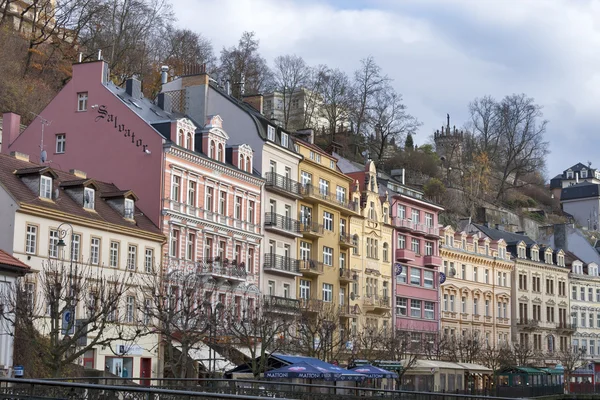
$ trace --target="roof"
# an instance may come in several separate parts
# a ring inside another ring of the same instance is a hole
[[[518,373],[537,374],[545,374],[546,372],[536,368],[523,366],[512,366],[514,367],[509,367],[505,368],[500,371],[502,373]]]
[[[49,169],[58,176],[53,182],[53,189],[59,191],[58,197],[52,201],[42,200],[37,193],[31,190],[15,172],[16,170],[29,169],[39,169],[39,165],[4,154],[0,154],[0,184],[17,202],[41,207],[98,222],[102,222],[137,229],[156,234],[162,234],[156,225],[136,207],[134,214],[136,219],[132,221],[126,219],[102,199],[102,194],[120,192],[122,191],[113,184],[94,180],[100,193],[95,199],[95,212],[86,211],[82,205],[77,202],[59,185],[63,182],[70,182],[82,179],[72,174],[54,169]]]
[[[600,184],[591,183],[586,181],[574,185],[563,188],[561,192],[561,201],[568,200],[572,200],[584,198],[597,197],[600,195]]]
[[[476,224],[470,224],[473,226],[491,239],[494,240],[504,239],[508,246],[515,245],[521,241],[525,242],[527,246],[530,246],[536,244],[536,242],[528,236],[488,227],[484,225]]]
[[[22,262],[3,250],[0,249],[0,270],[7,269],[16,270],[17,272],[26,273],[30,270],[30,267]]]
[[[594,169],[582,163],[578,163],[565,170],[565,172],[569,170],[573,171],[574,172],[578,172],[582,170],[583,169],[589,170],[593,170]]]

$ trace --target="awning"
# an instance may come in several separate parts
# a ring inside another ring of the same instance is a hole
[[[208,346],[202,344],[193,348],[189,349],[188,353],[189,357],[203,365],[205,370],[211,369],[215,372],[224,372],[233,368],[236,366],[233,364],[219,353],[213,350],[211,352]],[[182,347],[180,343],[175,342],[174,347],[181,351]],[[210,369],[209,366],[209,360],[210,362]]]
[[[349,370],[368,376],[366,377],[372,379],[393,378],[398,378],[398,374],[383,369],[372,365],[367,364],[365,365],[357,366]]]

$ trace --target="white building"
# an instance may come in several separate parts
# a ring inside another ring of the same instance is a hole
[[[30,266],[33,273],[27,276],[27,288],[31,295],[34,314],[40,317],[38,328],[43,334],[46,329],[51,307],[42,287],[49,268],[62,263],[87,269],[95,276],[114,277],[127,285],[114,314],[115,322],[104,332],[107,336],[117,324],[122,329],[136,330],[140,325],[145,305],[140,295],[144,291],[144,282],[151,282],[160,259],[162,245],[166,240],[159,230],[135,205],[137,198],[133,192],[121,190],[114,185],[89,179],[82,171],[63,172],[44,165],[29,163],[28,156],[18,153],[14,155],[0,155],[0,226],[5,227],[0,234],[0,248],[10,250],[15,257]],[[114,341],[107,345],[92,348],[78,359],[78,363],[85,368],[104,370],[123,377],[148,378],[161,376],[158,353],[159,336],[154,333],[132,341]],[[92,288],[79,296],[87,301],[76,301],[70,320],[63,311],[63,321],[75,321],[75,326],[86,323],[88,301],[94,301],[94,292]],[[63,337],[71,333],[69,328],[60,332]],[[142,379],[141,384],[150,384]],[[89,333],[84,340],[90,340]]]

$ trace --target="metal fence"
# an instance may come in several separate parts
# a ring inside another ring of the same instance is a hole
[[[176,391],[180,393],[196,393],[198,397],[189,397],[193,399],[213,398],[209,395],[225,396],[221,398],[275,399],[310,400],[330,400],[334,397],[345,400],[362,400],[366,397],[377,397],[392,400],[475,400],[485,399],[494,400],[509,400],[505,397],[494,397],[487,393],[468,394],[423,392],[388,390],[365,387],[361,387],[352,382],[339,383],[334,386],[272,381],[261,381],[238,379],[153,379],[153,385],[151,389],[147,389],[150,393],[157,388],[171,392]],[[131,387],[117,386],[91,385],[95,387],[117,387],[126,392]],[[82,399],[110,399],[119,397],[90,397]],[[62,382],[46,380],[41,382],[61,384]],[[91,378],[74,378],[78,381],[89,380]],[[147,397],[131,397],[132,399],[151,399]],[[172,398],[160,395],[160,400]],[[108,382],[101,378],[96,382]],[[136,388],[139,392],[143,388]],[[159,400],[157,396],[152,400]],[[120,380],[125,384],[126,380]],[[0,400],[5,399],[0,396]]]

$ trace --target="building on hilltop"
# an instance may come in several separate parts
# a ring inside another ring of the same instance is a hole
[[[591,179],[591,181],[584,181],[567,186],[561,189],[560,202],[562,210],[572,216],[577,224],[589,230],[596,231],[600,230],[600,180]]]
[[[600,171],[592,167],[590,162],[587,166],[582,163],[577,163],[560,174],[551,179],[550,184],[550,189],[555,199],[560,200],[562,195],[562,189],[584,182],[596,184],[600,184]]]
[[[464,141],[464,132],[459,130],[455,126],[451,129],[450,125],[450,116],[447,114],[447,124],[434,132],[434,140],[436,152],[446,167],[459,166],[462,156]]]

